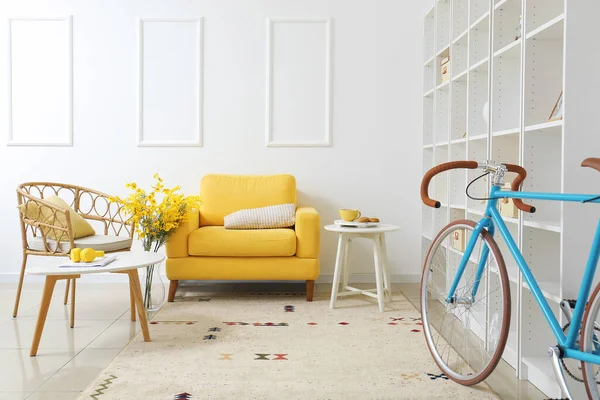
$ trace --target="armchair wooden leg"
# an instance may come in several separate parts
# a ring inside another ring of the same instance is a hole
[[[70,284],[71,280],[67,278],[65,287],[64,302],[63,300],[64,305],[67,305],[68,301],[68,299]]]
[[[168,297],[168,302],[173,302],[176,292],[178,285],[179,280],[170,280],[169,290]]]
[[[314,289],[315,281],[313,280],[307,280],[306,283],[306,299],[308,302],[312,302],[313,300]]]
[[[13,318],[17,317],[20,300],[21,293],[23,284],[25,268],[26,268],[26,264],[28,255],[27,254],[23,254],[22,266],[21,268],[18,286],[16,296],[13,312]]]

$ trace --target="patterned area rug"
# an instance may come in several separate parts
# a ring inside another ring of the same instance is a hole
[[[79,399],[308,399],[498,399],[488,386],[463,387],[444,376],[434,363],[426,346],[419,314],[403,296],[396,295],[383,314],[378,312],[376,304],[361,296],[344,298],[338,302],[338,308],[331,310],[325,293],[317,297],[313,303],[306,302],[304,295],[288,294],[242,294],[234,293],[207,297],[183,296],[165,306],[151,321],[150,330],[152,341],[145,344],[140,334],[127,346],[82,395]]]

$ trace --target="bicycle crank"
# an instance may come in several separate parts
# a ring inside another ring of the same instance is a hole
[[[562,359],[561,353],[559,348],[555,346],[549,348],[548,353],[552,360],[552,364],[555,375],[563,393],[570,399],[574,399],[570,393],[567,385],[565,379],[561,366],[560,360]]]

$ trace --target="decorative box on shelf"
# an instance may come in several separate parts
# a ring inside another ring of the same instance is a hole
[[[445,56],[447,57],[442,58],[440,62],[440,66],[441,80],[443,82],[445,82],[449,80],[449,68],[448,70],[449,64],[449,56]]]
[[[512,199],[505,198],[499,200],[498,203],[499,207],[499,211],[502,216],[514,218],[518,218],[518,211]],[[511,190],[512,182],[505,182],[502,190]]]
[[[463,229],[458,229],[460,230],[455,230],[452,234],[452,247],[456,249],[457,250],[464,252],[465,250],[465,230]]]

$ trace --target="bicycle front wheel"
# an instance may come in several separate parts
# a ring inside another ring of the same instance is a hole
[[[469,220],[459,220],[451,223],[441,230],[433,242],[426,258],[421,281],[421,313],[425,337],[430,351],[439,368],[451,379],[463,385],[474,385],[488,377],[497,365],[503,352],[509,332],[510,318],[510,287],[503,258],[493,237],[485,229],[478,237],[473,251],[451,301],[447,301],[449,291],[464,253],[458,249],[461,243],[468,243],[473,233],[476,223]],[[481,261],[484,266],[483,273],[478,276],[477,271]]]
[[[588,303],[584,314],[582,327],[580,333],[580,349],[585,352],[591,353],[600,356],[600,284],[598,284],[592,294]],[[600,400],[600,365],[581,361],[584,383],[589,399]]]

